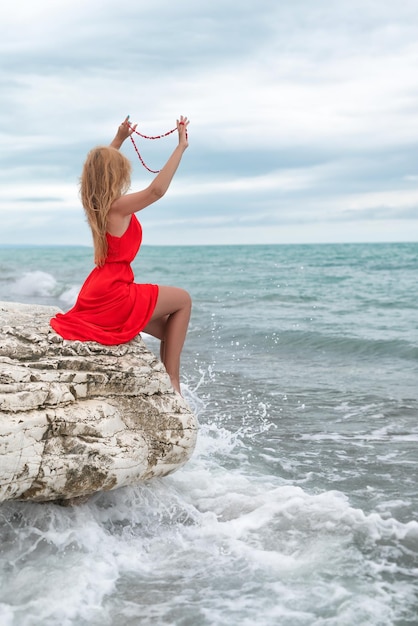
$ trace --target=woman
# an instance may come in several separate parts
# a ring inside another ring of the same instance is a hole
[[[141,330],[161,340],[160,355],[175,390],[180,393],[180,357],[187,331],[191,310],[191,298],[185,290],[175,287],[133,283],[134,277],[130,264],[139,250],[142,238],[142,230],[135,214],[159,199],[165,194],[180,163],[183,154],[188,145],[187,128],[189,121],[182,116],[177,120],[178,144],[165,165],[147,188],[133,193],[126,193],[130,186],[131,163],[119,152],[119,148],[135,129],[129,125],[129,115],[119,127],[115,137],[109,146],[93,148],[88,155],[81,176],[81,198],[93,236],[95,268],[87,278],[78,296],[75,306],[65,314],[57,314],[51,321],[52,328],[66,340],[93,341],[107,345],[114,345],[131,341]]]

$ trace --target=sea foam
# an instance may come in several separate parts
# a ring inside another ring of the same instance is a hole
[[[10,290],[12,293],[22,297],[39,296],[43,297],[52,295],[57,287],[57,281],[51,274],[41,271],[34,271],[32,272],[26,272],[11,285]]]

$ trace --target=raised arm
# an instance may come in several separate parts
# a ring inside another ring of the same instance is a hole
[[[177,120],[178,140],[178,144],[164,166],[148,187],[140,191],[123,195],[112,204],[111,213],[126,216],[139,211],[148,206],[163,196],[166,192],[180,163],[182,156],[188,145],[187,127],[189,123],[188,118],[182,116]],[[115,138],[118,141],[127,132],[123,125],[128,121],[126,120],[121,125]]]

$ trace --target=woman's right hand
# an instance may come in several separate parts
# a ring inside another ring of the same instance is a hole
[[[116,136],[121,142],[121,143],[131,135],[132,135],[135,130],[136,130],[137,124],[133,125],[132,127],[129,118],[130,116],[128,115],[123,122],[119,125]]]
[[[119,126],[116,134],[110,145],[112,147],[119,149],[125,140],[132,135],[132,133],[136,130],[137,124],[131,126],[129,119],[129,114],[125,119]]]
[[[185,117],[184,116],[180,116],[180,120],[177,120],[177,127],[179,138],[179,145],[185,150],[188,146],[188,137],[187,128],[189,124],[189,120]]]

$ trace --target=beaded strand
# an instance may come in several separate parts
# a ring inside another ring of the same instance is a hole
[[[139,159],[141,163],[149,172],[154,173],[158,173],[162,170],[153,170],[148,167],[144,161],[137,147],[132,135],[134,133],[145,139],[154,140],[163,138],[171,134],[177,130],[177,127],[161,135],[155,136],[149,136],[142,134],[131,126],[132,125],[128,124],[129,127],[132,131],[131,135],[129,136],[132,143]]]
[[[163,138],[171,134],[177,130],[177,127],[172,129],[168,131],[164,134],[156,136],[149,136],[142,134],[131,126],[129,124],[129,128],[136,134],[145,139],[154,140]]]

